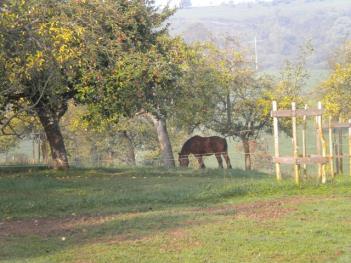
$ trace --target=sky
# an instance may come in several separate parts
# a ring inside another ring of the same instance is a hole
[[[218,5],[224,2],[228,2],[230,0],[192,0],[192,5],[195,6],[203,6]],[[170,1],[172,5],[173,4],[177,4],[181,1],[180,0],[155,0],[156,4],[160,5],[164,5],[168,2]],[[256,0],[233,0],[234,3],[238,3],[253,2]],[[268,1],[270,0],[266,0]]]

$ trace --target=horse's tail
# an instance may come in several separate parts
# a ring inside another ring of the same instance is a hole
[[[228,144],[226,139],[224,137],[224,149],[223,149],[226,154],[228,151]]]

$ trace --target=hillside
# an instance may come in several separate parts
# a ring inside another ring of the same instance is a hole
[[[257,36],[259,65],[261,69],[279,69],[282,63],[287,59],[296,57],[302,45],[307,41],[311,40],[315,50],[310,59],[310,68],[317,69],[328,69],[328,60],[338,46],[351,36],[351,2],[347,0],[277,0],[272,2],[263,2],[235,5],[226,5],[207,7],[200,7],[178,10],[171,20],[171,32],[176,35],[183,35],[187,42],[210,40],[214,38],[217,42],[221,42],[224,36],[230,36],[239,39],[243,47],[247,49],[250,53],[254,54],[254,37]]]

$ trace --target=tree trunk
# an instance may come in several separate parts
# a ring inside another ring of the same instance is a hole
[[[128,165],[130,165],[135,166],[136,164],[135,152],[133,143],[131,139],[128,135],[126,131],[121,131],[120,134],[121,138],[125,141],[127,150],[126,153],[126,161]]]
[[[47,141],[45,137],[42,141],[41,145],[42,159],[45,164],[49,163],[48,162],[48,152]]]
[[[243,147],[244,151],[245,163],[245,170],[247,171],[252,170],[252,165],[250,149],[250,145],[248,139],[244,138],[242,138]]]
[[[168,168],[175,167],[175,163],[172,148],[167,129],[166,120],[161,118],[158,118],[150,114],[149,115],[149,116],[152,120],[154,124],[157,133],[161,151],[164,166]]]
[[[90,149],[91,162],[93,166],[99,166],[98,161],[98,150],[96,145],[94,141],[91,141],[92,145]]]
[[[344,170],[343,172],[343,133],[342,129],[339,129],[338,132],[338,152],[339,158],[338,156],[339,160],[338,164],[339,166],[339,170],[340,174],[343,174]],[[341,122],[340,118],[339,121],[340,122]]]
[[[41,158],[41,139],[39,134],[37,149],[38,151],[38,156],[37,160],[38,164],[40,164]]]
[[[42,111],[37,114],[43,127],[46,135],[47,140],[50,146],[53,163],[53,169],[68,169],[69,167],[68,161],[67,154],[65,147],[63,136],[62,136],[59,124],[59,118],[55,116],[49,116],[53,114],[46,114]]]
[[[232,110],[230,98],[230,93],[228,93],[227,98],[227,108],[226,106],[227,114],[227,127],[231,127],[232,125]]]

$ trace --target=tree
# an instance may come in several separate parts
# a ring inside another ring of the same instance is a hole
[[[207,45],[201,50],[203,63],[193,63],[192,68],[193,74],[188,75],[187,83],[196,89],[197,95],[194,94],[188,102],[190,107],[183,106],[185,109],[189,109],[187,119],[194,120],[206,128],[228,137],[233,137],[242,141],[245,157],[245,169],[250,170],[252,166],[250,147],[250,140],[256,139],[260,134],[271,129],[271,122],[270,113],[272,100],[278,100],[280,106],[284,106],[292,101],[300,102],[300,92],[306,76],[303,66],[303,62],[295,64],[293,63],[287,63],[285,70],[283,70],[279,79],[257,73],[253,68],[253,64],[246,57],[243,53],[229,45],[226,49],[220,49],[212,45]],[[196,105],[204,105],[196,110],[190,111],[192,101]],[[285,125],[287,133],[289,130],[288,125]],[[182,103],[186,105],[186,100]],[[203,82],[207,82],[205,86]]]
[[[323,87],[323,101],[325,106],[327,110],[332,116],[336,117],[340,117],[346,119],[351,117],[351,107],[350,103],[351,99],[351,64],[346,65],[338,65],[329,77],[329,79],[324,82]]]
[[[131,119],[120,116],[118,123],[111,122],[107,119],[98,119],[96,115],[94,120],[88,120],[85,118],[89,113],[86,106],[76,105],[70,102],[68,110],[62,120],[62,132],[64,136],[67,147],[68,154],[73,158],[76,164],[87,163],[94,165],[99,165],[101,160],[105,160],[111,164],[116,163],[120,163],[130,165],[136,165],[136,151],[155,151],[158,147],[157,138],[153,124],[147,118],[140,116]]]
[[[211,44],[194,46],[194,53],[188,60],[188,65],[189,69],[183,78],[184,86],[189,87],[184,91],[188,96],[181,103],[179,109],[179,120],[192,130],[201,126],[228,137],[233,137],[238,138],[242,141],[245,152],[245,165],[247,170],[251,169],[251,162],[249,144],[250,138],[256,138],[268,125],[270,113],[266,108],[268,104],[261,102],[268,98],[267,95],[272,88],[272,83],[268,78],[260,77],[256,77],[255,73],[250,64],[243,55],[232,48],[220,49]]]
[[[18,145],[19,141],[19,139],[15,136],[1,136],[0,139],[0,154],[5,154],[5,156],[6,156],[8,152],[12,149],[13,149]]]
[[[94,102],[104,100],[99,95],[99,89],[104,86],[106,78],[116,72],[121,61],[129,53],[139,53],[148,50],[157,37],[164,32],[163,22],[172,13],[167,10],[160,12],[147,2],[136,0],[129,1],[125,0],[119,1],[108,0],[104,1],[65,1],[45,0],[33,1],[7,0],[2,2],[0,21],[0,79],[2,88],[0,96],[1,125],[8,125],[15,116],[24,112],[38,117],[45,131],[50,146],[55,168],[68,168],[67,154],[59,123],[66,111],[68,101],[74,99],[79,103],[86,103],[85,99],[89,92],[95,92]],[[14,112],[13,116],[5,116],[9,112]]]
[[[173,114],[178,100],[182,99],[180,81],[183,71],[182,67],[183,63],[183,52],[185,45],[180,38],[172,39],[165,33],[157,38],[154,44],[146,51],[142,50],[137,52],[125,54],[116,66],[115,72],[107,78],[102,88],[98,91],[104,99],[96,102],[94,98],[98,96],[95,89],[89,89],[89,95],[86,99],[91,102],[95,102],[91,106],[92,117],[100,114],[108,119],[116,119],[120,118],[121,113],[125,116],[130,118],[136,115],[144,114],[150,118],[154,124],[158,137],[165,167],[174,167],[175,165],[172,148],[167,129],[167,118]]]
[[[74,67],[79,49],[78,37],[79,31],[64,26],[53,18],[59,15],[52,7],[52,2],[31,5],[22,1],[5,1],[3,10],[1,14],[0,26],[1,30],[0,47],[1,84],[3,88],[1,94],[2,125],[7,126],[18,114],[26,113],[38,116],[45,130],[50,143],[53,157],[59,167],[68,167],[66,153],[58,124],[59,120],[65,111],[65,101],[71,97],[70,80],[75,76],[70,67]],[[14,114],[6,119],[6,114],[10,110]]]
[[[204,130],[204,124],[210,121],[214,114],[218,101],[218,93],[223,79],[218,69],[206,55],[212,50],[213,52],[213,45],[206,43],[196,43],[187,47],[183,74],[180,81],[181,91],[180,99],[177,100],[176,107],[173,117],[174,122],[177,127],[186,131],[189,135],[196,130]]]
[[[330,115],[336,117],[346,119],[351,117],[351,107],[350,103],[351,99],[351,42],[349,41],[344,44],[343,48],[339,49],[335,57],[335,61],[333,65],[333,71],[330,75],[328,79],[323,83],[322,87],[322,91],[323,101],[326,108]]]

